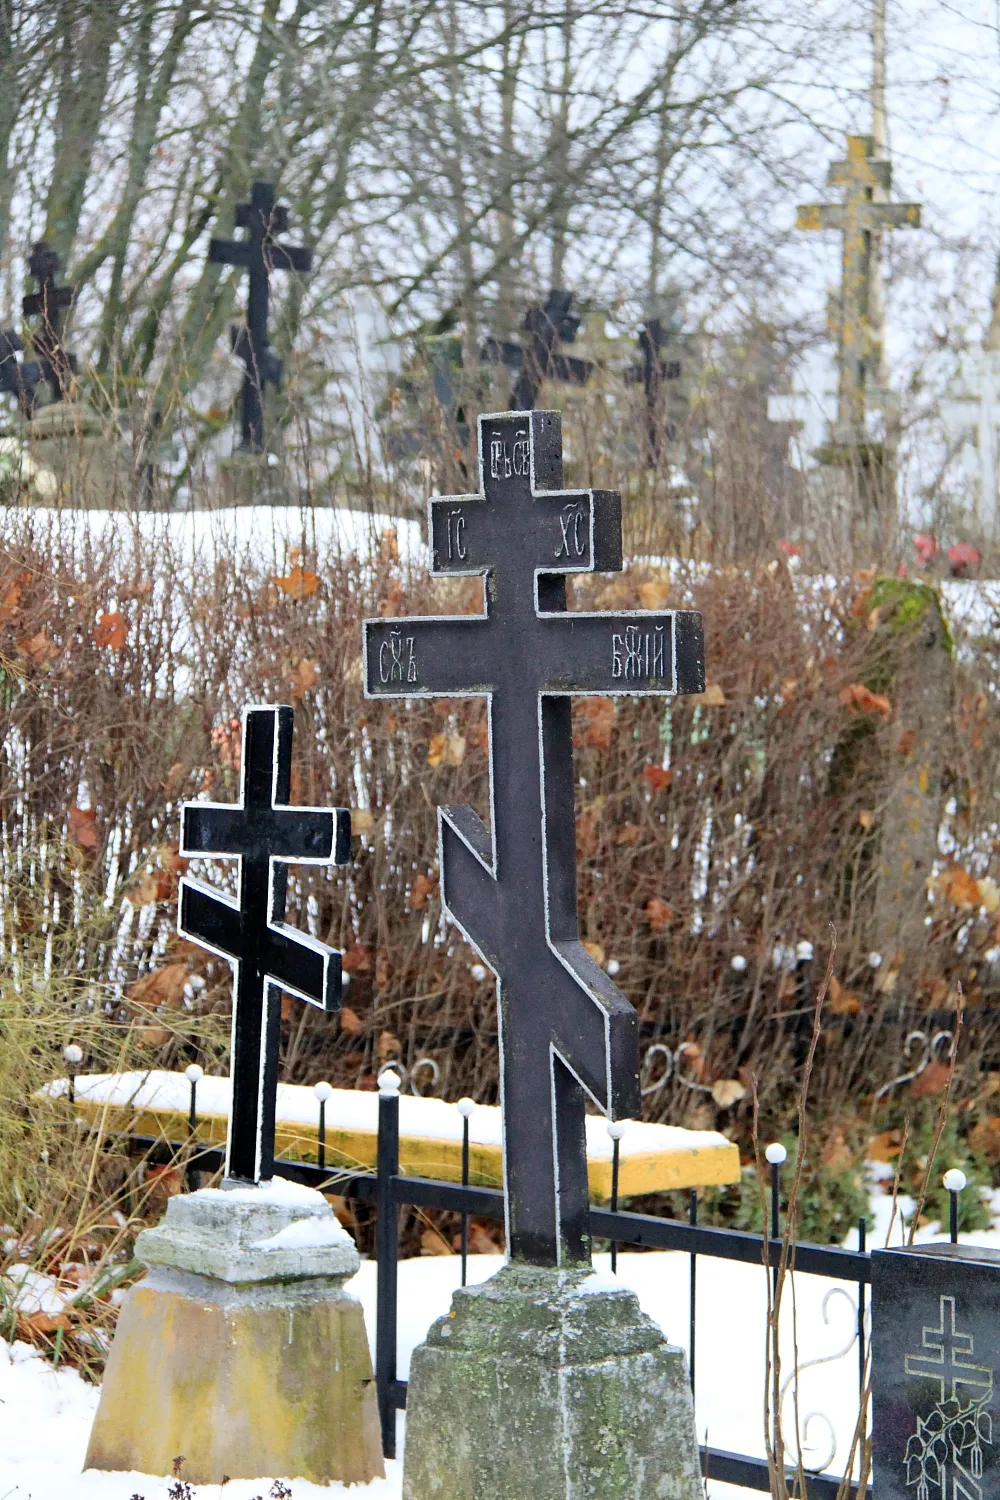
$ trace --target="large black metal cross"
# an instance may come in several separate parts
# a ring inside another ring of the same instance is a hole
[[[491,829],[466,805],[438,810],[442,901],[449,915],[497,974],[508,1245],[513,1258],[542,1265],[585,1263],[590,1259],[584,1098],[589,1095],[610,1118],[635,1117],[640,1107],[636,1016],[633,1008],[581,944],[578,930],[571,696],[692,693],[705,689],[701,615],[691,611],[585,613],[566,610],[565,574],[622,568],[621,496],[610,491],[563,491],[560,414],[546,411],[481,416],[479,420],[479,494],[430,500],[432,571],[438,575],[483,575],[486,610],[479,616],[367,620],[364,629],[366,695],[373,697],[486,696],[489,710]]]
[[[178,932],[235,963],[231,1069],[233,1086],[226,1169],[229,1178],[254,1182],[272,1177],[281,990],[330,1012],[339,1009],[341,986],[341,953],[284,923],[288,863],[345,864],[349,859],[350,817],[348,810],[289,807],[293,710],[285,705],[244,710],[241,765],[242,793],[237,804],[187,803],[182,808],[180,853],[185,857],[207,855],[239,858],[238,893],[235,899],[184,876],[180,883]]]
[[[234,265],[248,270],[248,294],[246,324],[231,329],[233,352],[246,364],[242,393],[242,448],[252,452],[264,451],[263,388],[266,383],[281,385],[282,360],[269,348],[268,323],[271,274],[274,270],[308,272],[312,266],[313,249],[280,244],[276,237],[288,230],[288,208],[276,204],[273,183],[254,181],[249,202],[236,206],[235,227],[248,230],[245,241],[210,239],[209,260],[213,263]]]
[[[543,381],[553,380],[580,386],[585,385],[593,370],[593,363],[556,352],[556,342],[570,343],[575,339],[581,319],[570,311],[573,298],[572,292],[553,288],[548,294],[542,307],[535,306],[528,309],[522,325],[525,336],[521,343],[487,338],[479,354],[482,362],[502,364],[516,375],[510,398],[511,409],[533,410]]]
[[[63,326],[65,313],[72,305],[75,295],[75,287],[56,285],[60,262],[57,253],[43,240],[33,246],[29,261],[29,270],[38,287],[37,292],[24,296],[22,304],[24,318],[41,318],[40,326],[32,334],[33,350],[38,359],[40,377],[49,383],[57,399],[64,400],[70,395],[73,377],[78,373],[78,358],[66,350],[63,340]]]
[[[637,339],[642,362],[627,369],[625,377],[627,383],[639,383],[643,384],[647,413],[647,438],[651,461],[655,462],[658,456],[661,425],[669,442],[676,441],[677,429],[671,410],[663,411],[663,392],[672,386],[676,392],[684,372],[678,349],[669,347],[675,340],[676,328],[668,329],[660,318],[650,317],[646,322]],[[671,408],[676,404],[667,397],[666,405]]]

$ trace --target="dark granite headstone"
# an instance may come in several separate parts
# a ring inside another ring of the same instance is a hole
[[[1000,1367],[1000,1251],[964,1245],[937,1244],[917,1248],[876,1251],[872,1255],[873,1467],[876,1500],[983,1500],[1000,1495],[1000,1433],[993,1430],[996,1372]]]

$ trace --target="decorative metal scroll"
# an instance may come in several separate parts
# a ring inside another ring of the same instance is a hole
[[[875,1095],[876,1100],[883,1098],[896,1088],[914,1080],[922,1074],[932,1061],[943,1061],[945,1057],[941,1053],[942,1043],[950,1047],[954,1040],[954,1033],[950,1030],[940,1030],[929,1037],[923,1030],[914,1030],[908,1034],[903,1047],[903,1058],[909,1060],[915,1042],[919,1042],[923,1048],[923,1055],[917,1067],[896,1077],[877,1091]]]

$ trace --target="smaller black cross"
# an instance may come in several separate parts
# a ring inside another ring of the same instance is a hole
[[[226,1178],[255,1182],[272,1177],[281,990],[330,1012],[339,1009],[341,989],[341,953],[284,922],[288,863],[345,864],[349,859],[350,815],[348,810],[289,807],[293,710],[287,706],[246,708],[243,719],[240,801],[234,804],[183,803],[180,851],[184,857],[209,855],[239,859],[238,893],[235,899],[185,876],[180,883],[178,932],[230,961],[235,969],[231,1066],[233,1093],[227,1149]]]
[[[675,341],[675,329],[666,327],[660,318],[650,317],[646,322],[637,339],[642,362],[629,367],[625,376],[627,384],[643,383],[647,412],[648,443],[651,460],[655,462],[658,456],[661,421],[661,393],[672,384],[680,383],[683,373],[683,365],[676,348],[668,354],[664,352]],[[676,424],[668,418],[662,425],[668,441],[675,442],[677,434]]]
[[[0,393],[13,395],[17,398],[18,404],[24,414],[30,415],[35,387],[41,377],[40,365],[32,361],[18,361],[17,354],[24,349],[23,341],[13,330],[0,330]]]
[[[210,239],[209,262],[245,268],[249,274],[246,324],[232,330],[232,351],[244,362],[246,371],[242,391],[242,449],[253,452],[264,451],[263,388],[267,383],[281,385],[282,360],[269,348],[268,330],[270,275],[274,270],[307,272],[312,269],[312,248],[287,246],[276,239],[288,229],[288,208],[276,204],[273,183],[254,181],[249,202],[236,206],[235,228],[248,230],[245,241]]]
[[[22,304],[24,318],[41,318],[41,325],[32,335],[33,350],[38,357],[40,377],[50,383],[57,400],[65,400],[70,396],[73,378],[78,372],[78,358],[66,350],[63,340],[64,314],[72,306],[76,293],[75,288],[67,285],[60,287],[56,284],[60,263],[57,253],[44,240],[34,244],[29,261],[29,270],[38,287],[37,292],[24,296]]]
[[[521,327],[526,337],[519,343],[488,338],[480,351],[481,362],[501,364],[517,375],[509,399],[510,410],[533,411],[543,381],[552,380],[579,386],[584,386],[594,370],[593,362],[556,353],[556,342],[570,343],[575,340],[581,319],[570,311],[574,293],[554,288],[548,293],[544,306],[529,307]]]

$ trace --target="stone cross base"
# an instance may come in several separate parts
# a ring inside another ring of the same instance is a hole
[[[486,1284],[456,1292],[450,1314],[433,1324],[426,1342],[413,1353],[408,1390],[403,1500],[553,1500],[704,1500],[690,1386],[682,1350],[669,1346],[660,1330],[639,1308],[635,1295],[611,1280],[586,1271],[562,1272],[509,1264]]]
[[[147,1277],[130,1290],[119,1319],[84,1468],[170,1476],[176,1457],[183,1455],[182,1476],[193,1484],[221,1484],[228,1478],[303,1478],[315,1483],[365,1483],[384,1474],[375,1390],[361,1306],[343,1287],[359,1263],[355,1248],[320,1193],[276,1180],[256,1188],[213,1189],[171,1199],[163,1224],[138,1236],[136,1254],[151,1267]]]

